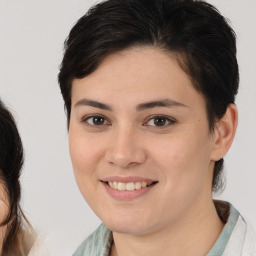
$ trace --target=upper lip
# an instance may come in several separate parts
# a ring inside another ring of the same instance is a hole
[[[130,176],[126,177],[118,176],[108,176],[110,177],[106,177],[103,179],[100,180],[104,182],[110,182],[108,181],[115,182],[113,181],[125,183],[134,182],[145,182],[149,183],[152,182],[156,182],[156,180],[154,180],[147,178],[136,176]]]

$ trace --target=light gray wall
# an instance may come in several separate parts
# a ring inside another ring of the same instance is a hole
[[[62,57],[63,42],[74,23],[95,1],[83,0],[0,0],[0,96],[8,105],[15,115],[25,148],[26,160],[22,178],[23,194],[23,206],[28,217],[38,230],[49,235],[49,242],[53,248],[54,255],[70,255],[79,243],[90,233],[95,229],[100,222],[95,216],[84,201],[77,188],[75,183],[68,151],[68,139],[63,104],[57,82],[58,67]],[[224,16],[229,17],[233,27],[238,36],[238,58],[240,66],[241,76],[240,91],[237,100],[239,111],[239,125],[236,138],[232,148],[226,158],[227,186],[225,191],[220,197],[233,203],[244,215],[256,219],[256,206],[255,202],[256,190],[255,146],[256,142],[256,106],[255,102],[256,90],[255,59],[256,33],[255,29],[256,19],[255,13],[256,5],[255,0],[212,0],[208,2],[217,6]]]

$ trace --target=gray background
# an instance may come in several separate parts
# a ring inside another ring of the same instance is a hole
[[[58,67],[62,58],[63,42],[74,23],[95,1],[83,0],[0,0],[0,96],[13,112],[18,124],[25,148],[26,160],[22,177],[22,185],[23,189],[22,204],[28,217],[37,230],[48,235],[48,243],[54,255],[70,255],[81,241],[96,228],[100,222],[85,203],[76,186],[68,153],[68,138],[62,100],[57,82]],[[225,192],[217,197],[233,202],[243,215],[256,220],[256,206],[255,202],[256,190],[255,182],[256,178],[255,157],[256,130],[255,87],[256,33],[255,29],[256,21],[255,13],[256,9],[256,1],[250,0],[241,1],[237,0],[212,0],[208,2],[215,5],[230,21],[238,37],[238,58],[241,74],[240,91],[237,100],[239,111],[239,124],[236,138],[230,151],[226,157],[226,168],[227,184]]]

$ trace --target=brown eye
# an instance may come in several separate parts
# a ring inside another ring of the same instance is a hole
[[[88,125],[93,126],[100,126],[107,125],[108,123],[104,117],[100,116],[91,116],[86,118],[84,118],[86,119],[82,121],[88,123]]]
[[[147,121],[144,125],[146,126],[150,126],[155,127],[164,128],[173,124],[177,122],[176,121],[168,117],[164,116],[156,116],[154,117],[153,117]]]
[[[154,122],[155,126],[164,126],[165,125],[167,121],[165,117],[156,117],[155,119],[154,117]]]
[[[92,119],[93,124],[96,125],[103,125],[105,121],[106,120],[102,117],[98,116],[94,117]]]

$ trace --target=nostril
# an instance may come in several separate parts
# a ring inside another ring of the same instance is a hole
[[[139,148],[127,149],[113,148],[108,150],[105,155],[105,157],[106,161],[112,165],[115,165],[121,168],[125,169],[137,166],[139,164],[141,164],[145,162],[147,158],[145,153],[142,149],[138,147]]]

